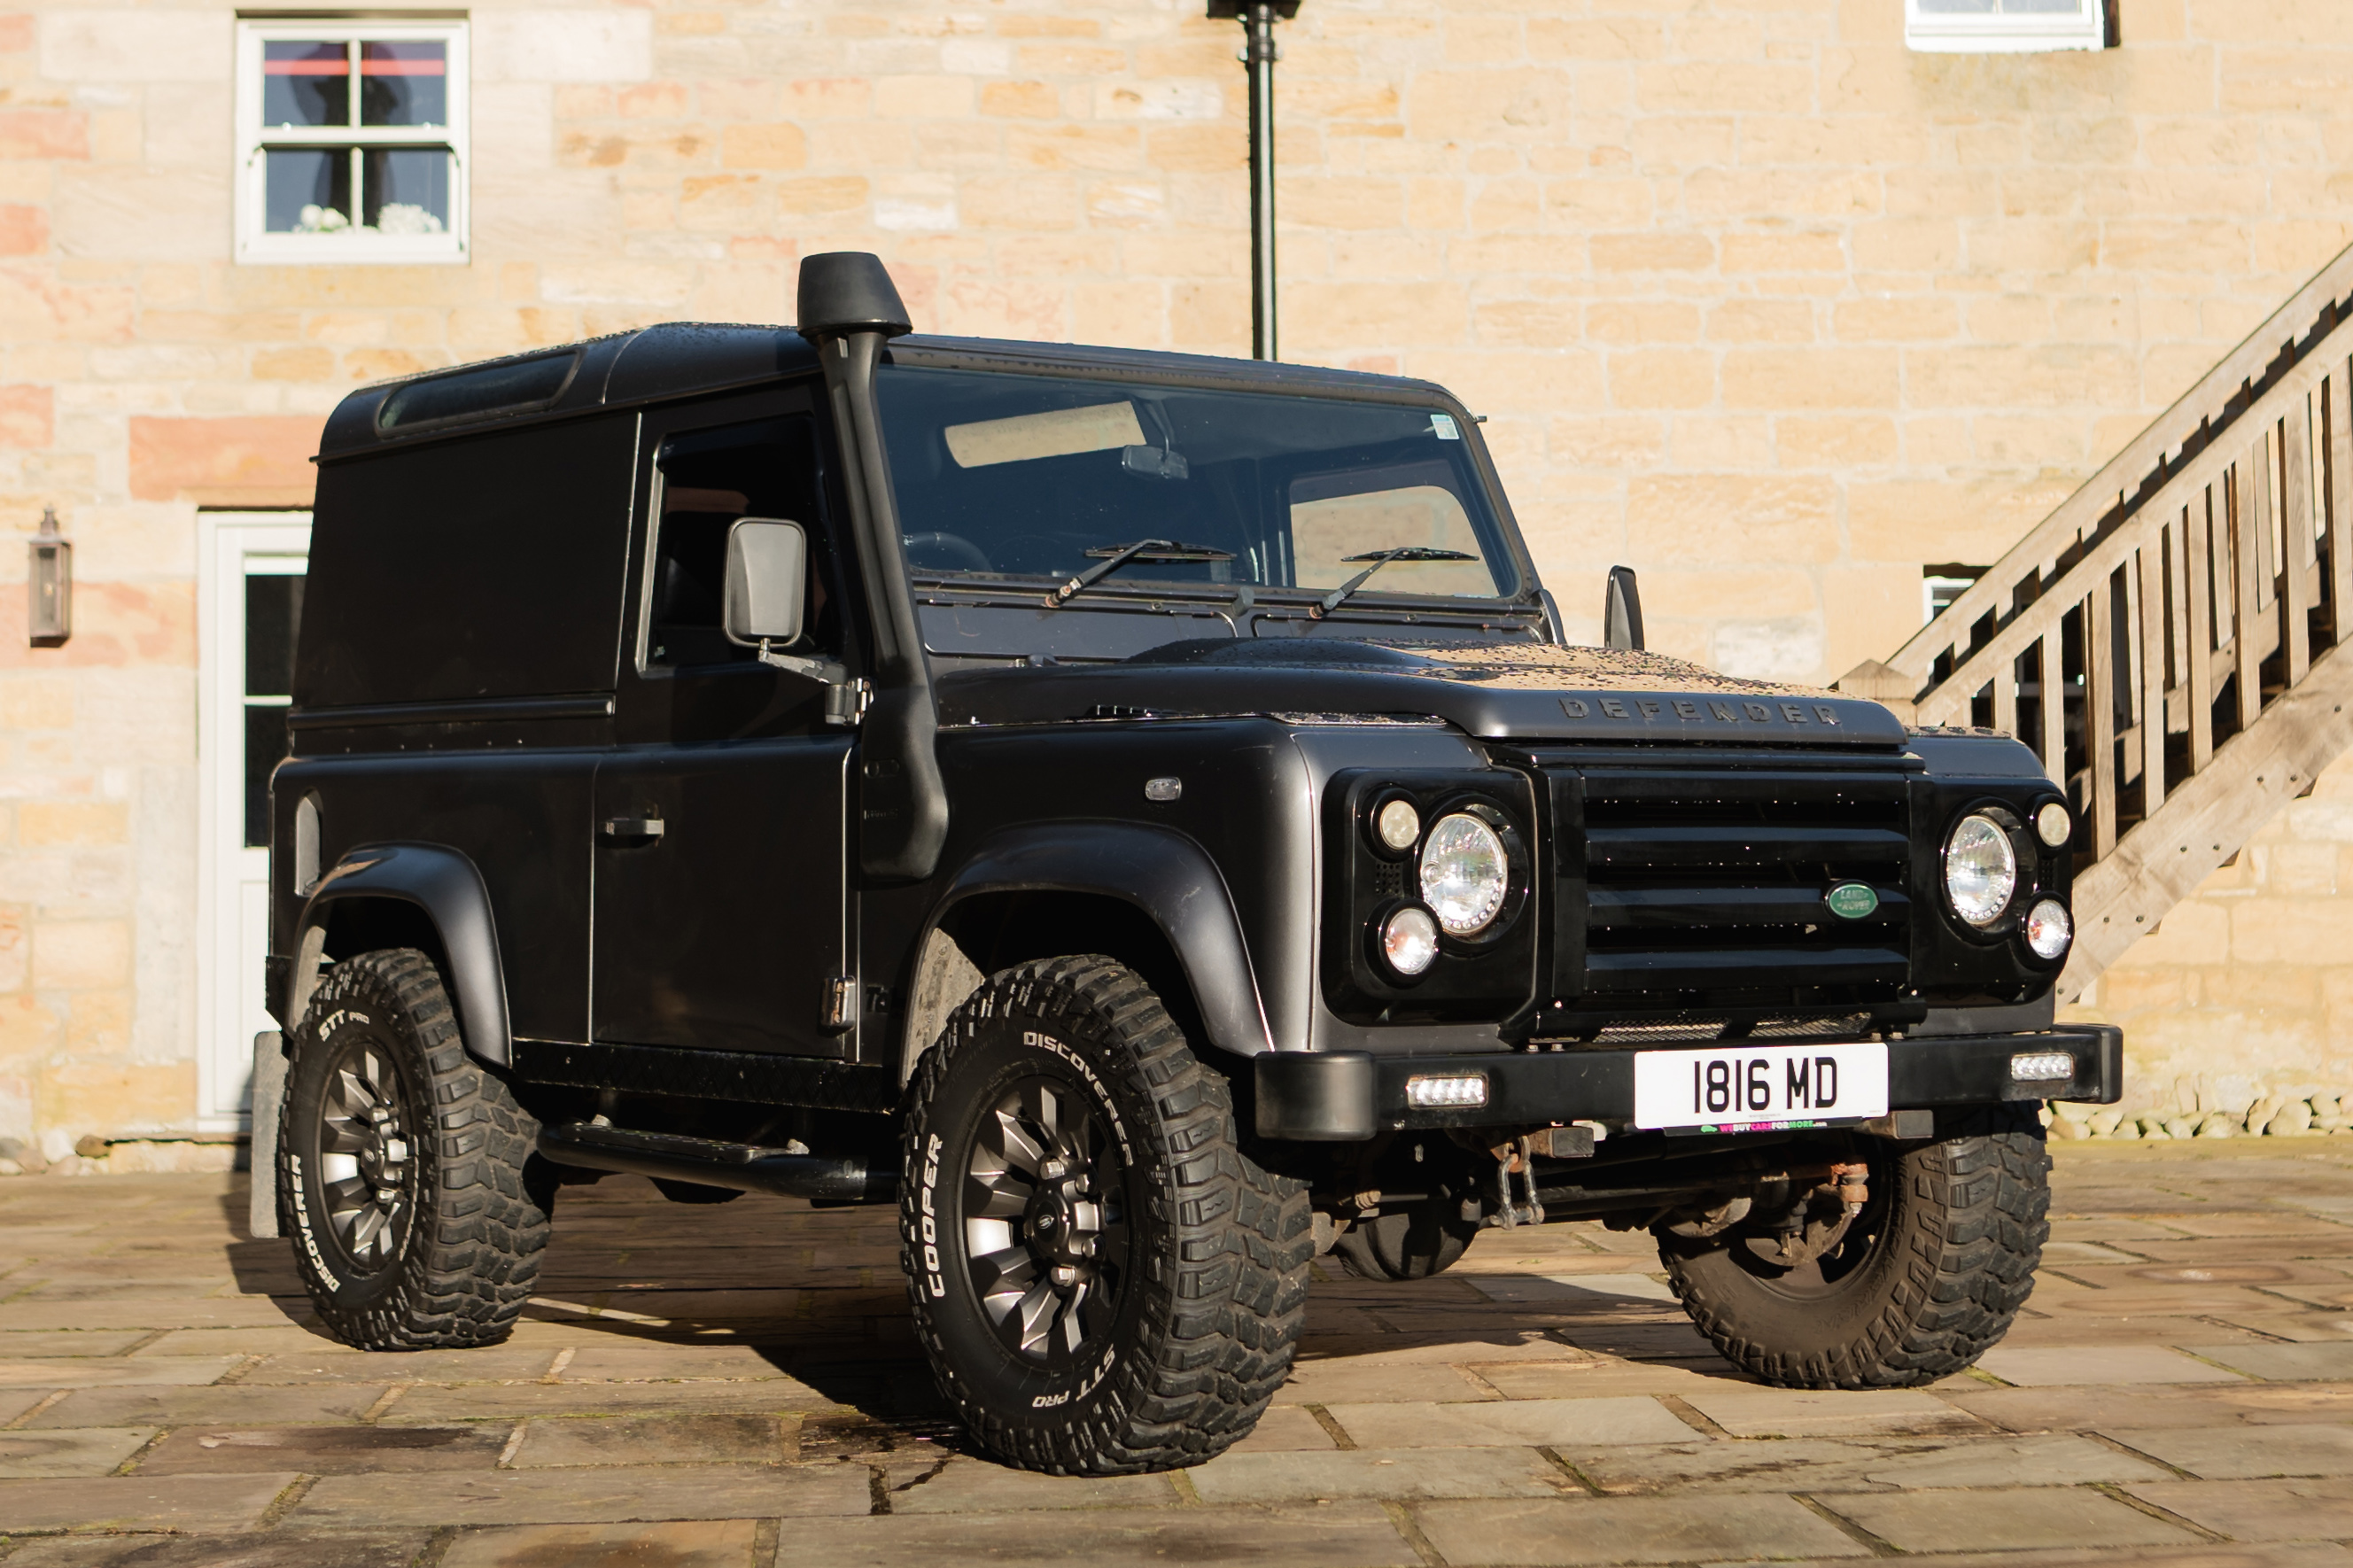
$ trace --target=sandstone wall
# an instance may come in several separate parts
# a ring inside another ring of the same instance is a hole
[[[2353,6],[2266,0],[2122,0],[2124,47],[2097,54],[1979,58],[1906,53],[1896,0],[1548,0],[1478,5],[1308,0],[1280,68],[1284,341],[1291,356],[1438,377],[1483,412],[1525,527],[1579,631],[1593,632],[1602,569],[1640,567],[1655,643],[1736,673],[1823,679],[1892,649],[1919,622],[1924,563],[1988,563],[2353,235]],[[1025,0],[966,6],[860,0],[474,6],[473,261],[464,268],[232,266],[230,7],[97,0],[0,16],[0,519],[25,531],[55,502],[78,549],[78,636],[59,651],[24,647],[20,552],[0,561],[0,1131],[165,1129],[184,1120],[192,1085],[194,520],[197,506],[299,504],[317,422],[345,388],[371,378],[667,318],[780,319],[798,255],[844,246],[881,250],[926,329],[1236,353],[1247,346],[1246,223],[1239,30],[1167,0]],[[2320,995],[2327,967],[2277,955],[2304,910],[2353,907],[2276,879],[2239,898],[2231,952],[2165,1037],[2310,1057],[2322,1022],[2275,1031],[2242,1001],[2288,973]]]

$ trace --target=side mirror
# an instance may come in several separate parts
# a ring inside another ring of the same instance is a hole
[[[1645,647],[1642,616],[1635,571],[1623,565],[1611,568],[1607,580],[1604,618],[1604,644],[1610,647],[1641,651]]]
[[[797,521],[743,517],[733,523],[728,533],[722,626],[729,640],[739,646],[790,645],[801,636],[806,593],[807,542],[804,530]]]

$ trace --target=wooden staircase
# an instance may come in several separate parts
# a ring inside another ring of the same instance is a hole
[[[1840,680],[1840,689],[1884,701],[1918,725],[1986,725],[2020,735],[2066,789],[2077,811],[2076,943],[2059,992],[2069,1002],[2353,744],[2353,248],[2348,249],[1888,661],[1866,663]]]

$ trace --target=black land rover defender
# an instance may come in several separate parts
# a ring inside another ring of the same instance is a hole
[[[876,258],[839,253],[804,262],[797,329],[667,325],[361,390],[326,426],[290,734],[272,790],[272,1013],[258,1103],[278,1122],[275,1211],[324,1321],[353,1345],[387,1349],[496,1342],[529,1295],[561,1184],[638,1172],[685,1204],[765,1190],[827,1204],[897,1203],[916,1331],[947,1398],[980,1443],[1018,1465],[1093,1474],[1197,1463],[1245,1435],[1287,1374],[1317,1253],[1362,1277],[1411,1279],[1448,1268],[1482,1227],[1580,1216],[1652,1232],[1679,1298],[1727,1359],[1768,1383],[1811,1387],[1899,1386],[1947,1375],[1997,1341],[2029,1292],[2047,1225],[2040,1100],[2116,1100],[2119,1035],[2052,1024],[2052,990],[2070,940],[2071,812],[2025,747],[1989,732],[1909,731],[1875,704],[1734,679],[1642,651],[1630,574],[1611,580],[1609,647],[1567,646],[1469,413],[1440,387],[1401,379],[1169,354],[919,337]]]

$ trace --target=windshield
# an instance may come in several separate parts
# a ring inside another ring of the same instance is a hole
[[[1184,548],[1146,550],[1122,560],[1089,594],[1133,584],[1335,590],[1356,577],[1386,552],[1396,552],[1350,600],[1402,595],[1492,599],[1510,593],[1517,579],[1455,415],[1442,409],[1310,395],[1157,386],[1125,382],[899,365],[883,368],[879,396],[910,566],[916,574],[978,585],[996,580],[1066,581],[1145,541]]]

